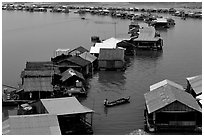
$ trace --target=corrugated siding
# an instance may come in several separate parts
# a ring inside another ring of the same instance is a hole
[[[157,111],[186,111],[190,112],[191,111],[195,111],[193,109],[177,101],[174,102],[163,108]]]
[[[102,61],[98,61],[98,64],[99,68],[106,68],[107,66],[107,62],[105,61],[100,60]]]
[[[124,64],[124,62],[122,61],[115,61],[115,68],[123,68]]]
[[[124,50],[122,49],[100,49],[99,57],[98,60],[119,60],[124,61]]]
[[[24,79],[23,88],[25,92],[40,91],[51,91],[49,92],[53,91],[53,87],[51,83],[52,82],[52,78],[50,77],[39,77],[35,78],[26,78]]]

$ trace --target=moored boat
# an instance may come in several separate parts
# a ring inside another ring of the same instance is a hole
[[[128,98],[121,98],[114,101],[108,102],[107,99],[105,100],[104,105],[106,107],[110,107],[122,104],[129,103],[130,103],[129,99],[130,101],[130,97],[126,97]]]

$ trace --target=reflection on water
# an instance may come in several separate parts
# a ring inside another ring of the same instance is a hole
[[[141,58],[146,60],[150,60],[154,61],[155,60],[162,59],[163,51],[164,50],[159,51],[155,51],[141,50],[137,50],[135,55],[137,59],[138,58]]]
[[[124,85],[126,81],[124,80],[126,79],[124,75],[124,72],[120,71],[116,72],[118,71],[102,71],[98,72],[98,81],[101,87],[101,91],[106,92],[106,94],[115,93],[121,95],[123,94],[124,89]]]
[[[106,118],[108,115],[108,108],[106,107],[104,107],[104,111]]]

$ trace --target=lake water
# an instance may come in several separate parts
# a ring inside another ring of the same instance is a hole
[[[171,16],[167,14],[161,14],[164,16],[172,17],[175,21],[176,25],[168,30],[159,31],[164,40],[163,52],[153,51],[138,51],[135,56],[130,58],[129,66],[124,72],[104,71],[97,72],[92,78],[88,79],[91,87],[88,92],[88,97],[82,101],[82,104],[92,109],[96,112],[93,118],[93,126],[94,134],[101,134],[105,135],[110,134],[127,134],[132,131],[143,127],[144,93],[149,92],[149,86],[165,79],[168,79],[178,83],[186,87],[186,77],[202,74],[202,20],[198,19],[191,19],[181,20],[180,18]],[[80,46],[90,49],[92,43],[90,42],[91,36],[97,35],[102,39],[106,39],[115,36],[114,22],[116,22],[116,37],[126,37],[130,20],[118,19],[114,19],[108,16],[100,16],[87,14],[85,15],[86,20],[81,20],[81,16],[72,12],[68,14],[46,12],[48,13],[33,13],[21,11],[2,11],[2,83],[5,84],[15,86],[19,83],[21,83],[20,74],[25,67],[26,61],[48,61],[53,55],[55,50],[59,48],[69,48],[71,49]],[[105,109],[103,105],[103,100],[107,98],[111,100],[124,96],[131,96],[130,102],[131,103],[111,108]],[[8,114],[7,112],[8,108],[3,108],[3,118]],[[13,114],[16,108],[12,108]]]

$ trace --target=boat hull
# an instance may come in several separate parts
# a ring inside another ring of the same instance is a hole
[[[126,98],[124,98],[113,101],[103,105],[106,107],[110,107],[119,105],[123,104],[130,103],[129,99],[130,101],[130,97]]]

